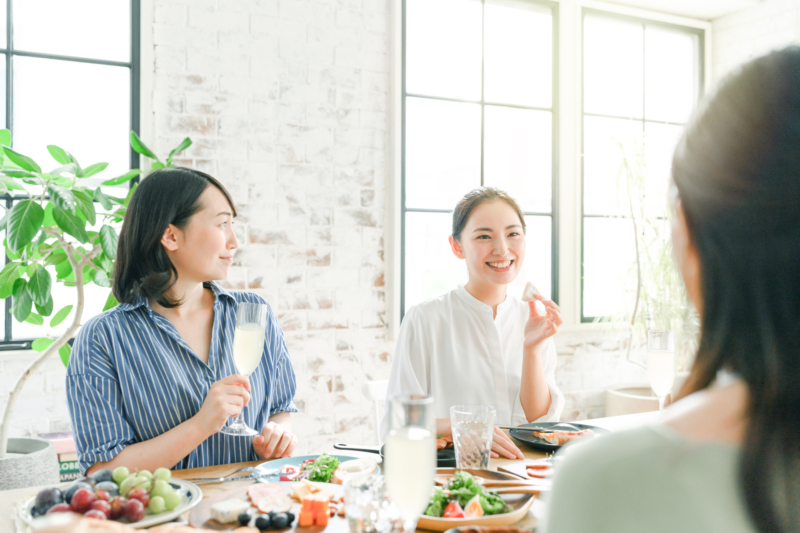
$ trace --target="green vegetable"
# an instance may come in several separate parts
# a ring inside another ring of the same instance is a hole
[[[323,453],[318,458],[302,467],[301,472],[308,472],[307,477],[308,480],[318,482],[330,482],[332,475],[339,466],[340,462],[338,458]]]
[[[425,516],[442,517],[444,509],[451,501],[456,501],[463,507],[474,497],[478,494],[481,506],[486,515],[507,513],[511,510],[504,501],[495,493],[485,490],[483,486],[479,485],[469,473],[462,471],[456,471],[454,475],[450,480],[444,490],[436,489],[425,512]]]
[[[428,516],[437,517],[442,517],[444,509],[449,502],[448,497],[441,489],[437,488],[434,493],[424,514]]]

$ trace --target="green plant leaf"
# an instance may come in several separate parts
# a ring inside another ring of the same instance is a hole
[[[26,178],[37,177],[38,174],[25,170],[17,169],[0,169],[0,173],[13,178],[21,178],[19,179]],[[2,157],[1,153],[0,157]]]
[[[105,162],[100,162],[102,163],[97,163],[89,166],[84,169],[83,172],[82,178],[87,178],[103,171],[109,164]]]
[[[45,264],[49,266],[52,265],[57,265],[69,260],[66,253],[63,249],[57,249],[50,254],[45,262]]]
[[[59,349],[59,355],[65,367],[69,366],[68,365],[69,359],[71,352],[71,346],[67,343]]]
[[[10,160],[22,169],[25,170],[36,173],[41,173],[41,169],[35,161],[29,157],[19,153],[8,147],[4,146],[2,149]]]
[[[74,163],[70,163],[63,165],[52,170],[47,174],[55,175],[59,175],[63,173],[69,173],[74,175],[77,171],[77,165]]]
[[[51,155],[58,163],[62,165],[66,165],[74,162],[74,157],[65,150],[55,145],[47,145],[48,151]]]
[[[118,305],[119,303],[112,292],[110,292],[105,304],[103,308],[103,312],[104,312]]]
[[[158,157],[147,147],[144,144],[135,132],[131,130],[131,145],[134,150],[138,153],[155,160],[158,161]]]
[[[28,283],[27,287],[31,295],[34,302],[42,306],[46,305],[47,301],[50,297],[50,293],[52,285],[52,281],[50,273],[43,267],[39,266],[35,270]]]
[[[13,251],[18,251],[24,248],[27,244],[31,242],[42,226],[44,215],[44,211],[40,205],[32,200],[22,200],[13,207],[10,213],[8,221],[7,242],[7,246]]]
[[[66,233],[74,237],[81,243],[87,243],[89,239],[85,229],[85,224],[78,216],[56,206],[53,211],[53,217],[57,225]]]
[[[55,221],[53,217],[53,210],[55,206],[54,203],[48,203],[45,208],[43,220],[42,225],[44,227],[50,227],[56,225]]]
[[[123,203],[124,207],[127,208],[132,197],[136,190],[138,186],[138,184],[134,183],[130,189]],[[123,216],[124,218],[124,214],[123,212]]]
[[[109,197],[103,193],[99,186],[94,192],[94,199],[100,203],[104,209],[108,210],[112,209],[113,205]]]
[[[13,178],[6,176],[0,174],[0,183],[5,189],[10,190],[26,190],[22,186],[17,183]]]
[[[51,294],[45,305],[41,306],[35,302],[35,306],[39,314],[46,317],[51,315],[53,311],[54,306],[54,302]]]
[[[167,159],[166,167],[171,167],[173,158],[175,155],[191,146],[192,142],[190,138],[186,137],[178,146],[171,151]]]
[[[76,199],[73,193],[60,185],[52,184],[47,188],[51,195],[51,199],[56,206],[60,208],[74,213]]]
[[[139,169],[133,169],[118,177],[102,182],[102,185],[107,186],[116,186],[131,180],[141,174],[142,171]]]
[[[51,345],[52,345],[56,340],[44,337],[33,341],[31,347],[34,350],[38,352],[43,352]]]
[[[0,146],[11,146],[11,135],[10,130],[6,129],[0,129]]]
[[[104,252],[108,258],[114,258],[116,257],[118,241],[118,236],[113,227],[104,224],[100,229],[100,241]]]
[[[73,273],[72,267],[71,263],[67,260],[61,262],[56,264],[57,280],[65,280],[69,278]]]
[[[83,274],[83,278],[84,284],[88,284],[93,282],[98,270],[88,265],[84,267]]]
[[[58,311],[53,317],[50,322],[50,327],[55,327],[61,324],[63,321],[69,314],[73,308],[73,305],[67,305]]]
[[[111,283],[107,273],[102,270],[97,270],[93,280],[96,285],[103,287],[110,287]]]
[[[32,300],[30,294],[27,290],[25,279],[19,278],[14,282],[14,286],[12,292],[13,299],[12,302],[12,313],[18,322],[24,322],[31,312],[32,306]]]
[[[151,166],[151,168],[153,171],[158,170],[165,168],[165,165],[159,161],[154,161]]]
[[[25,320],[25,322],[38,326],[39,326],[43,325],[44,321],[42,317],[38,314],[33,312],[30,312],[28,316]]]
[[[96,222],[96,212],[93,199],[91,194],[84,190],[74,189],[73,192],[75,198],[78,206],[90,225],[94,225]]]
[[[0,271],[0,298],[4,299],[10,296],[13,290],[14,284],[20,276],[19,269],[19,263],[13,262],[5,265],[2,271]]]

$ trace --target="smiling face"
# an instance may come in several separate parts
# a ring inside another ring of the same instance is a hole
[[[525,237],[520,219],[515,210],[507,202],[500,200],[483,202],[473,210],[458,240],[450,237],[452,251],[458,257],[465,260],[468,268],[470,284],[508,285],[515,279],[521,270],[525,254]]]
[[[171,225],[163,235],[162,242],[170,259],[178,272],[178,278],[182,281],[202,282],[225,279],[228,275],[238,241],[232,228],[233,220],[232,209],[225,197],[215,186],[208,186],[199,198],[201,208],[189,220],[188,224],[182,229]]]

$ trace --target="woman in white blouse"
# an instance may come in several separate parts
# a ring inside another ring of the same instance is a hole
[[[424,395],[434,397],[437,434],[451,435],[449,413],[451,405],[464,404],[490,405],[496,409],[495,425],[517,425],[535,421],[557,421],[563,409],[564,399],[555,382],[556,352],[552,337],[562,323],[560,308],[553,302],[537,295],[547,313],[542,316],[537,313],[535,302],[526,303],[507,293],[507,287],[521,271],[525,255],[525,222],[520,206],[501,190],[485,187],[469,192],[454,208],[452,234],[449,239],[453,254],[465,261],[469,275],[467,283],[445,294],[410,308],[405,316],[399,333],[389,381],[387,397],[398,395]],[[495,428],[492,455],[522,459],[522,454],[505,433]]]

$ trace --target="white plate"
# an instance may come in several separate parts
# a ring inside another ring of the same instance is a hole
[[[195,484],[185,480],[176,478],[171,478],[170,483],[177,491],[181,495],[182,501],[175,509],[158,514],[151,514],[147,509],[144,518],[140,521],[129,525],[136,529],[148,528],[160,524],[171,521],[195,506],[202,500],[203,495],[201,489]],[[31,511],[35,503],[35,496],[23,504],[22,518],[28,525],[32,525],[36,519],[31,517]],[[57,488],[64,489],[70,486],[72,482],[57,485]]]

